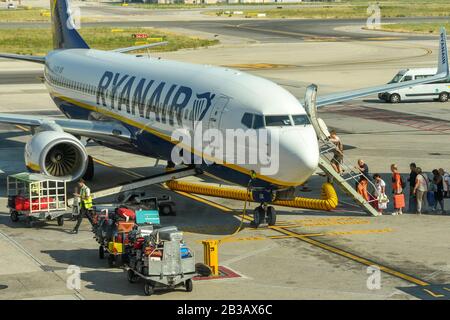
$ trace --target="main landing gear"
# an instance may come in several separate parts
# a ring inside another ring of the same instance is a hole
[[[254,209],[253,215],[254,221],[253,219],[252,225],[253,227],[258,228],[260,224],[266,223],[270,226],[272,226],[276,224],[276,213],[275,209],[271,206],[269,206],[265,203],[262,203],[261,205]]]

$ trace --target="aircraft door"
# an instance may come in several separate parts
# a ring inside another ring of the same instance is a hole
[[[227,111],[226,107],[230,99],[229,97],[220,95],[222,96],[219,96],[212,109],[210,114],[209,123],[209,129],[220,129],[221,120],[223,113]]]

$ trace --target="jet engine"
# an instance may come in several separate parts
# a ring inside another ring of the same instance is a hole
[[[25,161],[27,168],[33,171],[71,181],[81,178],[86,171],[88,164],[88,156],[85,147],[76,137],[61,130],[43,131],[37,132],[25,146]]]

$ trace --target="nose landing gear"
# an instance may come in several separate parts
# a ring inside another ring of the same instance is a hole
[[[252,226],[256,228],[257,228],[262,224],[266,223],[270,226],[272,226],[276,224],[276,213],[275,209],[271,206],[268,206],[267,203],[262,203],[261,205],[254,209],[253,215],[254,221],[253,219]]]

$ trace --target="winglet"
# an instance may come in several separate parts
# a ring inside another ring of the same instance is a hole
[[[447,40],[446,31],[444,27],[441,27],[440,31],[439,50],[438,65],[438,69],[437,74],[442,75],[446,75],[448,78],[450,75],[450,71],[449,66],[448,55]]]

